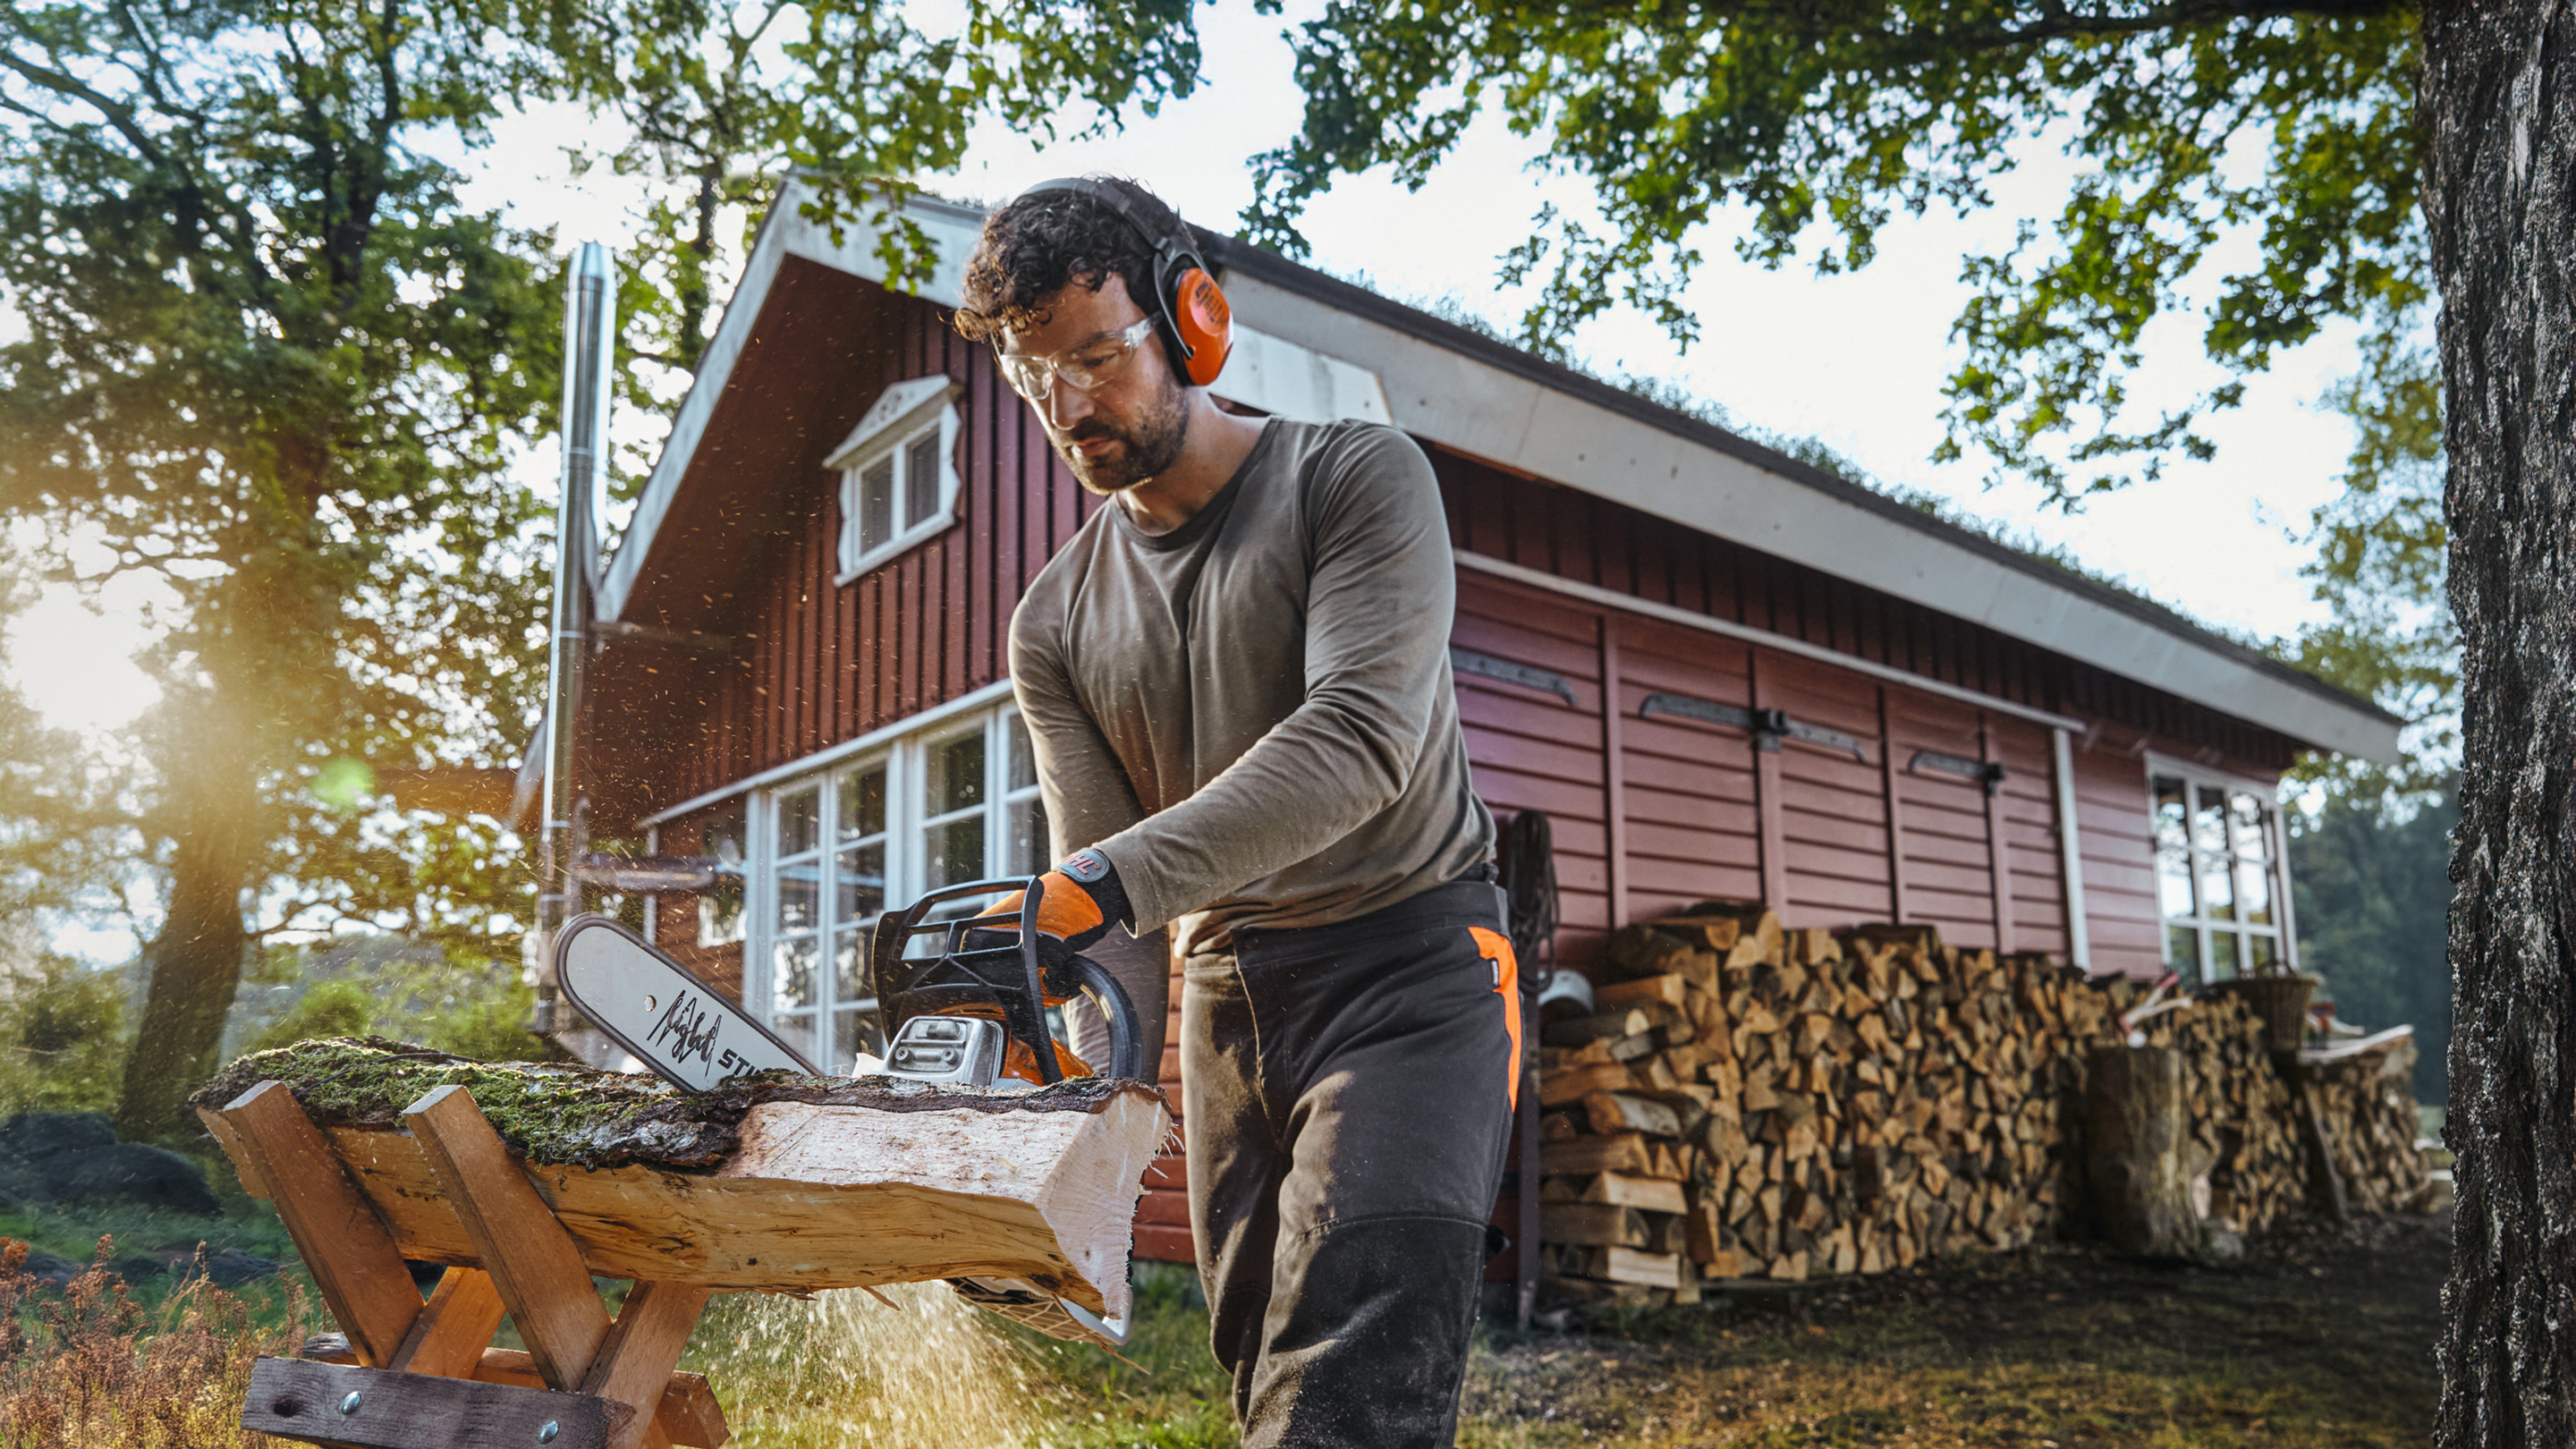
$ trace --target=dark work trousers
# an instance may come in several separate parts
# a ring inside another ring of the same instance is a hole
[[[1237,933],[1233,951],[1186,959],[1182,1011],[1183,1110],[1192,1221],[1217,1358],[1231,1371],[1245,1449],[1327,1446],[1343,1449],[1448,1449],[1454,1442],[1458,1401],[1519,1080],[1520,1025],[1517,974],[1494,886],[1471,879],[1436,888],[1367,916],[1322,927]]]

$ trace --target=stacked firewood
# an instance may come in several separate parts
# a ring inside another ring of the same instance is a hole
[[[1945,947],[1930,927],[1869,926],[1843,933],[1783,929],[1770,911],[1708,903],[1686,914],[1616,932],[1590,972],[1596,983],[1593,1013],[1542,1028],[1541,1243],[1556,1294],[1574,1300],[1689,1301],[1710,1281],[1883,1271],[1944,1251],[2021,1247],[2080,1207],[2086,1052],[2121,1039],[2120,1016],[2144,995],[2132,982],[2096,986],[2042,958]],[[2305,1191],[2290,1092],[2265,1060],[2261,1022],[2240,1001],[2208,998],[2141,1023],[2147,1041],[2185,1052],[2197,1170],[2206,1176],[2210,1214],[2247,1231],[2265,1226]]]
[[[2410,1040],[2399,1040],[2382,1049],[2310,1067],[2307,1074],[2313,1110],[2339,1174],[2347,1208],[2357,1212],[2428,1211],[2435,1205],[2431,1165],[2419,1141],[2420,1121],[2411,1081],[2417,1051]]]
[[[2271,1059],[2268,1030],[2260,1014],[2237,994],[2212,991],[2194,998],[2186,1009],[2157,1015],[2141,1026],[2146,1045],[2175,1048],[2183,1055],[2189,1132],[2188,1165],[2196,1184],[2206,1183],[2203,1215],[2243,1231],[2261,1231],[2301,1204],[2308,1194],[2307,1164],[2294,1094]],[[2147,984],[2120,978],[2096,991],[2114,1016],[2139,1004]]]

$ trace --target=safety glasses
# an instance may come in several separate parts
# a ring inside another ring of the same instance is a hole
[[[1026,400],[1043,405],[1051,397],[1056,379],[1081,392],[1092,392],[1114,380],[1132,360],[1137,350],[1152,336],[1156,325],[1151,317],[1141,319],[1117,333],[1099,335],[1048,358],[996,351],[1000,371],[1012,389]]]

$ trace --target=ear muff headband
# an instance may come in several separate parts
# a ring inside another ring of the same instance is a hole
[[[1022,197],[1057,191],[1081,194],[1103,203],[1125,220],[1154,253],[1155,306],[1169,359],[1193,386],[1207,387],[1221,372],[1232,350],[1230,307],[1185,230],[1168,233],[1148,224],[1118,188],[1086,178],[1074,177],[1045,181],[1025,190]]]

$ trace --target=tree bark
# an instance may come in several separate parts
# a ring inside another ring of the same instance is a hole
[[[2576,1112],[2576,889],[2576,827],[2570,779],[2576,772],[2576,304],[2576,13],[2534,0],[2427,4],[2419,120],[2426,159],[2425,209],[2440,295],[2451,597],[2462,643],[2464,769],[2449,940],[2455,1003],[2448,1137],[2458,1155],[2454,1258],[2441,1358],[2446,1386],[2436,1434],[2445,1447],[2497,1449],[2576,1443]]]
[[[175,842],[164,926],[145,952],[150,978],[141,1023],[128,1056],[114,1125],[121,1140],[152,1140],[194,1130],[185,1105],[189,1093],[209,1074],[250,943],[243,910],[260,844],[261,808],[251,732],[221,728],[232,712],[216,699],[197,712],[195,724],[163,758]]]

